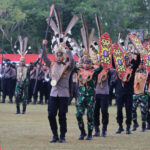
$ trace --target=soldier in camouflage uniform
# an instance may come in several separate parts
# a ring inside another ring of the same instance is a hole
[[[142,131],[143,133],[146,129],[147,112],[148,108],[148,98],[145,87],[148,76],[148,72],[147,74],[145,67],[144,69],[143,61],[141,61],[141,64],[140,64],[138,69],[137,70],[135,75],[134,86],[133,104],[132,109],[132,119],[134,124],[133,125],[132,131],[135,131],[138,126],[139,126],[137,120],[137,114],[136,110],[138,106],[138,104],[140,104],[141,110],[142,127]]]
[[[92,134],[94,123],[94,115],[95,101],[94,96],[95,98],[95,94],[94,87],[95,89],[98,74],[100,73],[102,69],[101,67],[96,69],[95,69],[91,66],[91,62],[92,63],[90,59],[86,59],[85,61],[84,59],[84,69],[76,67],[75,70],[78,74],[79,86],[79,95],[76,106],[77,108],[76,116],[78,123],[79,128],[81,132],[81,134],[78,139],[81,140],[83,140],[86,135],[85,129],[84,128],[83,115],[85,111],[86,107],[87,108],[87,112],[88,128],[88,135],[86,139],[87,140],[92,140]]]
[[[24,104],[23,105],[22,115],[23,114],[27,113],[26,112],[26,107],[28,96],[28,89],[29,85],[30,73],[31,69],[33,69],[34,65],[36,65],[38,63],[39,59],[37,61],[36,60],[32,66],[31,64],[28,68],[25,64],[25,60],[24,57],[21,57],[20,61],[20,65],[17,68],[17,81],[15,91],[16,103],[16,107],[17,109],[16,114],[20,114],[20,103]]]
[[[26,112],[26,107],[28,96],[28,91],[30,76],[30,72],[32,68],[33,70],[33,66],[38,63],[38,62],[40,58],[38,58],[38,60],[34,62],[34,65],[31,65],[28,67],[25,65],[25,60],[24,56],[25,56],[27,52],[26,50],[28,39],[27,37],[22,40],[21,36],[18,37],[20,45],[20,50],[18,50],[18,51],[21,56],[20,60],[20,64],[17,68],[16,66],[17,76],[17,81],[15,91],[16,103],[16,107],[17,109],[16,114],[20,114],[20,103],[23,103],[23,109],[22,114],[25,114]]]

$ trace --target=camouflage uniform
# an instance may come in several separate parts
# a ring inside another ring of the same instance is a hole
[[[23,112],[24,114],[26,110],[27,98],[28,94],[28,90],[29,80],[28,81],[29,77],[28,79],[29,75],[29,69],[25,66],[23,67],[18,67],[17,69],[17,81],[15,90],[16,104],[17,109],[17,113],[20,113],[20,103],[24,104],[23,105]],[[19,75],[18,74],[20,74],[20,70],[23,70],[21,71],[24,77],[19,79]]]
[[[148,97],[146,93],[146,89],[145,88],[144,93],[138,95],[136,94],[133,95],[133,99],[132,112],[132,119],[135,125],[136,123],[137,125],[137,114],[136,110],[138,106],[139,103],[141,108],[140,111],[141,109],[142,128],[144,128],[146,127],[147,114],[148,106]],[[146,71],[144,68],[143,70],[139,70],[136,72],[141,73],[146,73]]]
[[[139,96],[133,95],[133,104],[132,113],[132,117],[133,121],[137,121],[137,112],[136,111],[138,104],[140,104],[141,110],[141,115],[142,123],[146,123],[147,117],[148,102],[148,96],[146,95]]]
[[[84,84],[79,81],[79,95],[76,106],[77,108],[76,116],[78,123],[79,128],[81,131],[84,130],[83,114],[84,114],[86,107],[87,109],[87,113],[88,127],[88,131],[92,131],[93,130],[94,122],[94,114],[95,102],[94,95],[95,97],[95,92],[94,90],[96,85],[97,77],[99,73],[102,69],[100,68],[96,69],[95,68],[94,73],[92,79],[85,84]]]
[[[24,114],[26,111],[26,107],[28,96],[29,78],[30,80],[30,71],[33,67],[35,65],[38,63],[39,59],[38,60],[33,63],[35,64],[28,66],[30,67],[22,66],[17,67],[17,81],[15,90],[16,104],[17,110],[16,114],[19,114],[20,112],[20,103],[24,104],[23,105],[23,109],[22,113]]]

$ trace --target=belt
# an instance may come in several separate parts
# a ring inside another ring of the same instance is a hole
[[[142,93],[138,94],[133,94],[136,96],[144,96],[145,94],[146,93]]]

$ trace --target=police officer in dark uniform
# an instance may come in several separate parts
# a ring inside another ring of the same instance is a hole
[[[10,102],[14,103],[13,102],[13,98],[15,90],[16,84],[17,78],[16,80],[17,76],[16,68],[12,67],[12,71],[10,79],[10,87],[9,94]],[[15,62],[14,64],[13,62],[13,66],[16,66]]]
[[[66,114],[68,111],[68,100],[70,96],[69,89],[69,79],[72,71],[74,67],[74,60],[71,51],[66,47],[65,43],[62,43],[58,48],[56,54],[56,61],[55,61],[53,66],[51,66],[51,62],[47,56],[45,49],[43,55],[45,62],[48,67],[52,67],[51,70],[55,70],[54,73],[57,72],[58,74],[60,70],[61,72],[62,66],[63,66],[67,65],[63,63],[64,59],[64,55],[63,51],[65,48],[67,52],[66,52],[68,59],[69,60],[67,69],[62,76],[56,85],[55,79],[54,81],[52,78],[52,87],[50,95],[50,98],[48,102],[48,117],[51,129],[53,134],[53,138],[50,141],[50,143],[53,143],[58,141],[61,143],[67,142],[66,141],[65,137],[67,130],[67,119]],[[58,111],[59,111],[58,117],[59,116],[60,132],[60,139],[58,136],[58,129],[57,125],[56,118]],[[47,41],[44,40],[42,44],[47,45]]]
[[[37,102],[38,96],[38,92],[40,92],[40,102],[39,100],[38,104],[42,104],[43,94],[42,87],[44,75],[43,69],[41,66],[40,70],[38,70],[40,66],[38,64],[36,70],[37,85],[35,91],[35,93],[33,93],[34,100],[32,104],[34,104],[34,106]]]
[[[133,91],[134,80],[135,72],[138,67],[140,63],[140,56],[138,53],[137,56],[136,60],[134,59],[131,60],[131,62],[129,62],[129,57],[127,56],[125,56],[125,60],[126,64],[127,67],[131,66],[132,70],[132,72],[130,80],[124,83],[124,86],[122,86],[122,82],[118,77],[115,82],[115,86],[117,102],[117,122],[119,125],[119,127],[117,131],[116,130],[116,134],[120,134],[123,130],[124,131],[122,123],[123,123],[123,118],[122,109],[125,104],[126,114],[126,134],[131,134],[130,128],[132,119],[132,104],[133,98],[132,98],[134,90]]]
[[[9,95],[11,89],[10,86],[11,77],[12,71],[12,67],[10,65],[10,60],[8,59],[4,60],[6,61],[6,63],[4,67],[3,82],[3,90],[2,103],[5,103],[5,99],[7,95]],[[9,103],[12,103],[12,101],[10,97],[9,98]]]
[[[33,91],[34,89],[36,77],[36,67],[33,67],[31,71],[30,72],[30,81],[29,85],[28,98],[28,103],[27,101],[28,105],[31,101],[32,102]],[[33,63],[30,63],[30,65],[33,65]]]

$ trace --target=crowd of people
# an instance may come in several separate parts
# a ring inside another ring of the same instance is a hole
[[[29,104],[47,104],[48,102],[51,87],[50,82],[49,70],[47,66],[43,64],[42,64],[41,68],[38,62],[35,66],[31,67],[30,71],[30,75],[29,79],[30,79],[29,83],[29,87],[28,89],[26,103]],[[9,60],[7,58],[4,62],[3,66],[3,70],[1,66],[1,71],[3,71],[3,74],[2,72],[0,80],[1,94],[1,103],[5,103],[6,101],[6,96],[8,96],[10,104],[15,103],[15,97],[14,99],[15,93],[15,89],[17,81],[17,71],[16,67],[19,64],[13,63]],[[37,79],[37,86],[35,87],[35,83]],[[29,66],[30,66],[34,63],[30,63]],[[35,88],[35,92],[34,89],[34,87]]]

